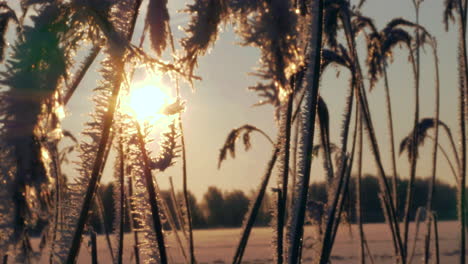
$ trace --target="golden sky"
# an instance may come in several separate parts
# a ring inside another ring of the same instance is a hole
[[[252,137],[253,148],[246,154],[239,143],[236,159],[229,158],[218,171],[217,166],[218,153],[230,129],[249,123],[263,129],[274,139],[276,132],[276,127],[273,115],[273,108],[269,106],[250,107],[260,99],[246,88],[256,83],[257,79],[247,74],[254,69],[260,54],[256,49],[237,45],[240,40],[233,32],[231,26],[225,26],[215,46],[208,55],[200,59],[199,66],[195,73],[204,79],[195,83],[195,92],[186,85],[182,86],[182,96],[186,101],[187,109],[183,116],[187,147],[189,188],[199,199],[210,185],[215,185],[224,190],[235,189],[251,190],[257,187],[271,152],[271,147],[265,139],[259,136]],[[457,77],[456,48],[457,42],[456,27],[451,27],[451,32],[445,33],[442,21],[442,1],[424,1],[421,10],[421,23],[438,39],[441,76],[441,119],[451,127],[453,133],[457,136]],[[409,132],[413,123],[413,79],[407,57],[408,51],[396,49],[394,62],[389,69],[390,87],[392,97],[396,144]],[[344,99],[349,77],[346,70],[341,70],[338,78],[336,69],[329,68],[321,79],[321,93],[330,108],[332,142],[338,142],[344,106]],[[97,73],[99,64],[95,63],[67,108],[68,115],[64,120],[64,128],[69,129],[78,134],[92,107],[89,99],[99,77]],[[414,12],[411,0],[372,0],[364,5],[363,14],[374,18],[378,28],[382,28],[389,19],[400,17],[414,21]],[[390,173],[390,164],[383,86],[381,81],[369,95],[371,110],[387,172]],[[431,52],[427,49],[427,54],[422,53],[421,102],[421,117],[434,116],[434,72]],[[183,8],[185,0],[171,0],[169,3],[172,21],[171,25],[177,41],[185,34],[177,28],[187,25],[188,15],[175,12]],[[167,185],[168,176],[173,176],[177,190],[182,187],[180,159],[175,166],[157,177],[163,188]],[[418,176],[429,176],[431,143],[429,141],[423,149],[418,167]],[[439,155],[438,178],[453,183],[453,179],[444,159]],[[312,168],[312,181],[323,180],[322,162],[316,159]],[[398,160],[398,169],[401,177],[407,177],[409,170],[406,156],[402,155]],[[367,150],[365,157],[365,172],[374,173],[374,162]],[[147,9],[144,1],[134,40],[138,39],[142,29],[142,21]],[[361,57],[365,56],[365,43],[359,38],[360,51]],[[103,181],[107,182],[111,180],[111,170],[106,170]],[[67,174],[73,178],[74,170],[66,169]],[[169,88],[174,86],[166,78],[164,82]],[[443,145],[448,146],[444,134],[441,139]],[[112,156],[107,163],[113,163]],[[272,183],[276,182],[274,177]]]

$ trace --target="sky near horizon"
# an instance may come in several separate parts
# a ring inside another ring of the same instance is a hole
[[[222,26],[222,32],[209,54],[199,59],[199,67],[194,72],[204,80],[195,83],[194,91],[187,85],[182,85],[182,96],[186,103],[187,109],[183,116],[187,149],[189,189],[200,199],[209,186],[214,185],[225,191],[235,189],[247,191],[255,189],[259,184],[272,150],[271,144],[257,134],[252,137],[252,149],[245,153],[241,141],[237,145],[236,159],[228,158],[218,171],[218,152],[231,129],[247,124],[252,124],[266,131],[272,139],[276,137],[276,127],[272,106],[252,107],[259,99],[255,93],[248,91],[248,87],[255,84],[259,79],[247,74],[253,71],[259,58],[259,51],[251,47],[242,47],[236,44],[242,40],[234,34],[231,26]],[[442,20],[442,1],[425,0],[421,5],[420,16],[421,23],[437,38],[440,63],[441,103],[441,119],[451,127],[453,135],[458,136],[457,114],[457,42],[456,25],[452,25],[449,33],[445,32]],[[389,76],[394,120],[396,147],[398,151],[398,142],[409,133],[413,123],[414,93],[412,72],[408,60],[408,52],[402,49],[396,48],[394,61],[389,67]],[[338,142],[349,75],[345,70],[341,70],[339,76],[336,69],[331,68],[326,71],[321,80],[320,92],[329,106],[332,142]],[[99,63],[95,63],[90,70],[67,107],[68,116],[63,120],[63,127],[78,135],[83,123],[93,108],[90,98],[99,76]],[[414,22],[415,14],[411,0],[368,0],[362,9],[363,14],[374,19],[378,28],[382,29],[391,18],[402,17]],[[372,92],[368,93],[372,114],[386,171],[390,175],[390,162],[383,83],[379,82]],[[421,55],[421,117],[434,116],[434,68],[431,50],[427,48]],[[188,0],[170,0],[169,5],[171,17],[171,26],[177,42],[185,35],[178,27],[185,27],[189,20],[188,14],[176,12],[183,9]],[[168,177],[172,175],[176,189],[181,189],[182,184],[181,167],[181,160],[178,159],[175,166],[163,173],[158,173],[156,177],[163,189],[168,186]],[[418,166],[418,176],[429,177],[431,166],[430,157],[432,142],[427,142],[424,146]],[[437,178],[454,184],[453,177],[443,157],[439,154]],[[321,161],[317,159],[313,162],[311,181],[318,181],[324,178]],[[406,156],[402,155],[397,162],[400,177],[408,178],[409,168]],[[374,161],[367,147],[364,157],[364,172],[375,173]],[[147,2],[144,0],[135,34],[134,40],[138,39],[142,31]],[[102,182],[112,181],[112,171],[106,168]],[[365,56],[365,44],[360,37],[358,42],[361,57]],[[448,150],[448,142],[441,130],[441,142]],[[74,170],[67,168],[66,172],[69,177],[73,177]],[[173,84],[165,80],[164,84],[171,89]],[[146,51],[154,55],[147,44]],[[114,163],[112,155],[107,165]],[[276,174],[270,183],[276,183]]]

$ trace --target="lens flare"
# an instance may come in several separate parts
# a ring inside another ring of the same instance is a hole
[[[140,122],[151,122],[149,123],[157,122],[159,123],[168,119],[163,113],[164,108],[173,100],[166,92],[164,85],[162,85],[160,81],[154,78],[150,78],[150,80],[145,80],[133,85],[128,96],[128,103],[129,113]]]

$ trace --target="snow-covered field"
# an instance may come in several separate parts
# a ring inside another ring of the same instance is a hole
[[[198,263],[231,263],[233,254],[237,245],[240,234],[240,229],[214,229],[210,230],[196,230],[194,234],[196,255]],[[365,224],[365,234],[374,258],[375,263],[394,263],[393,256],[393,248],[389,230],[387,224]],[[359,244],[357,226],[352,225],[350,229],[347,225],[343,225],[337,237],[332,256],[332,263],[357,263],[359,259]],[[245,263],[271,263],[273,254],[270,246],[271,242],[272,232],[271,228],[254,228],[244,258]],[[456,263],[458,254],[458,237],[457,222],[440,222],[439,227],[441,263]],[[98,253],[99,263],[112,263],[104,236],[98,236]],[[169,248],[168,252],[171,263],[184,263],[184,259],[181,253],[175,246],[175,238],[171,235],[168,239]],[[132,234],[126,234],[125,241],[124,263],[134,263],[132,251],[133,239]],[[413,263],[422,263],[422,252],[423,236],[425,232],[425,226],[421,226]],[[79,256],[78,263],[91,263],[90,249],[87,245],[88,238],[86,236]],[[304,249],[303,254],[306,263],[312,263],[314,255],[313,249]],[[305,231],[306,237],[313,233],[314,227],[307,226]],[[315,242],[309,238],[306,242],[306,246]],[[413,234],[414,224],[410,226]],[[411,238],[411,246],[413,242],[413,236]],[[42,262],[46,263],[45,258]]]

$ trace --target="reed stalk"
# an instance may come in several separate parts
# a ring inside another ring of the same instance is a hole
[[[102,127],[102,131],[94,164],[92,169],[88,187],[84,198],[81,211],[73,237],[72,242],[67,259],[66,263],[75,263],[79,252],[84,227],[87,221],[92,200],[93,200],[99,181],[100,183],[101,172],[106,162],[104,156],[112,126],[118,100],[117,101],[123,79],[124,69],[124,63],[121,56],[120,58],[115,58],[116,62],[114,70],[117,74],[117,78],[114,82],[114,86],[109,101],[106,115],[105,116]],[[136,0],[134,8],[134,12],[131,23],[131,28],[126,39],[131,41],[135,26],[139,8],[141,4],[141,0]]]
[[[101,49],[101,47],[95,46],[91,51],[87,58],[86,58],[82,68],[81,68],[73,81],[71,85],[68,89],[63,99],[63,105],[67,105],[77,88],[88,71],[90,67],[95,60]]]
[[[249,237],[255,222],[257,216],[260,210],[261,206],[269,181],[271,175],[278,156],[279,150],[278,146],[274,148],[272,155],[267,165],[265,173],[257,190],[256,196],[252,203],[244,221],[243,228],[240,240],[233,258],[233,264],[238,264],[242,263],[243,256],[248,242]]]
[[[310,11],[312,20],[310,26],[310,35],[308,51],[308,66],[305,75],[305,90],[306,94],[303,109],[301,144],[299,174],[297,181],[296,200],[293,207],[294,213],[291,218],[290,237],[288,255],[288,263],[292,264],[301,262],[300,248],[302,244],[303,230],[310,178],[310,173],[315,125],[316,111],[318,99],[319,82],[321,69],[322,33],[323,19],[323,0],[316,0],[311,2],[311,7]]]
[[[398,253],[403,263],[405,263],[405,254],[400,234],[396,212],[393,199],[383,166],[372,120],[363,83],[362,73],[358,58],[354,36],[353,28],[351,24],[350,14],[348,8],[342,13],[345,32],[348,45],[351,51],[351,57],[354,63],[357,85],[356,86],[356,94],[360,107],[361,114],[363,118],[366,130],[368,131],[369,141],[377,167],[380,179],[382,192],[385,196],[383,200],[390,204],[382,206],[384,208],[388,207],[388,224],[394,235],[394,241],[396,241],[398,248]]]
[[[344,202],[347,196],[348,186],[353,164],[356,148],[356,144],[358,132],[359,112],[359,108],[356,107],[355,123],[354,128],[354,133],[351,154],[346,154],[347,136],[348,138],[347,132],[349,129],[350,122],[346,120],[345,125],[343,139],[341,165],[340,163],[338,185],[334,191],[334,195],[333,202],[330,206],[325,231],[323,237],[322,247],[320,259],[320,264],[325,264],[329,262],[335,238],[337,233],[341,218]],[[352,99],[349,104],[349,113],[352,113]],[[350,97],[352,98],[352,92]]]
[[[438,150],[440,150],[444,157],[447,163],[448,164],[455,181],[456,183],[458,180],[458,176],[455,168],[452,162],[449,157],[447,152],[443,146],[440,143],[436,146],[438,146]],[[435,139],[433,137],[429,136],[427,137],[433,141],[435,141]]]
[[[167,264],[168,262],[165,245],[165,242],[162,227],[160,216],[160,211],[157,200],[158,195],[155,190],[155,186],[153,181],[153,177],[151,171],[150,161],[147,153],[144,139],[141,130],[139,123],[135,121],[135,125],[137,129],[138,146],[142,156],[144,166],[143,166],[145,181],[145,186],[147,190],[148,194],[151,211],[153,228],[156,234],[157,245],[159,253],[160,262],[163,264]]]
[[[279,234],[276,234],[276,240],[274,239],[273,243],[272,243],[275,250],[274,261],[274,262],[278,263],[282,263],[283,261],[283,244],[279,237]],[[282,210],[281,205],[282,199],[283,201],[282,189],[280,188],[272,188],[272,192],[276,195],[276,206],[275,206],[277,210],[278,211]],[[277,211],[276,214],[276,220],[273,225],[276,224],[276,228],[275,226],[276,231],[283,228],[280,225],[281,221],[279,220],[280,216]],[[281,237],[282,239],[282,235],[281,233]]]
[[[174,234],[175,239],[178,246],[182,255],[188,264],[188,258],[179,235],[174,219],[164,198],[160,200],[162,207],[162,211],[164,215],[165,215],[170,227]],[[161,193],[161,191],[158,185],[156,179],[155,182],[155,189],[157,193]]]
[[[440,255],[439,238],[438,223],[438,219],[437,215],[434,211],[430,213],[434,224],[434,232],[435,248],[436,260],[436,264],[439,264],[440,262]]]
[[[184,221],[179,207],[175,207],[177,213],[180,220],[180,224],[184,235],[187,239],[187,232],[188,230],[188,237],[190,256],[190,263],[195,264],[196,262],[194,246],[193,230],[191,213],[191,209],[189,203],[188,187],[187,178],[187,162],[186,151],[185,138],[182,121],[182,116],[179,112],[178,116],[180,135],[181,140],[182,156],[183,195],[186,212],[186,221]],[[175,53],[175,48],[173,34],[170,26],[168,26],[170,42],[170,45],[173,53]],[[178,99],[180,96],[180,91],[179,80],[180,79],[176,78],[176,95]],[[171,193],[174,202],[176,201],[175,196],[172,180],[170,177],[171,187]],[[187,225],[187,230],[185,228],[185,222]]]
[[[117,261],[118,264],[122,264],[123,255],[124,239],[124,234],[125,206],[124,208],[125,202],[125,183],[124,179],[125,175],[125,157],[123,147],[122,139],[121,137],[118,143],[119,161],[118,167],[119,173],[119,188],[120,186],[119,195],[120,202],[119,200],[120,213],[119,218],[118,242]],[[120,129],[120,135],[122,132]]]
[[[115,258],[111,241],[110,237],[110,233],[105,223],[105,219],[104,217],[105,213],[104,206],[102,199],[102,194],[99,188],[97,191],[96,198],[94,204],[94,205],[97,210],[97,212],[101,229],[102,230],[104,231],[106,242],[111,258],[111,259],[114,263]]]
[[[94,264],[98,264],[97,243],[96,236],[96,232],[92,230],[90,233],[91,241],[91,263]]]
[[[190,259],[190,264],[195,264],[196,262],[194,246],[193,229],[192,223],[191,210],[189,202],[188,188],[187,165],[187,158],[185,140],[185,136],[183,126],[181,112],[178,115],[178,120],[180,135],[182,155],[182,167],[183,187],[183,191],[184,203],[186,211],[186,219],[185,223],[187,224],[189,245]],[[179,99],[180,96],[180,91],[179,82],[180,81],[176,80],[176,94]],[[184,234],[186,234],[185,229],[183,226]],[[171,46],[174,47],[173,40]],[[180,225],[183,225],[182,221]]]
[[[419,207],[416,212],[415,218],[415,222],[416,226],[415,229],[415,234],[413,242],[413,246],[412,249],[411,254],[408,255],[408,263],[411,264],[413,260],[415,252],[417,245],[417,241],[418,239],[421,220],[422,217],[421,214],[426,214],[425,218],[429,218],[429,213],[425,208],[421,207]]]
[[[432,172],[430,184],[428,192],[428,198],[426,207],[428,214],[432,213],[433,201],[435,190],[436,181],[437,165],[437,159],[439,140],[439,125],[440,105],[440,101],[439,66],[439,62],[437,52],[437,44],[435,39],[432,39],[432,49],[434,58],[435,70],[435,112],[434,143],[432,151]],[[425,249],[424,260],[426,264],[429,262],[430,254],[431,228],[431,217],[428,215],[426,220],[426,224]]]
[[[419,18],[419,14],[420,0],[413,0],[413,2],[416,14],[416,55],[414,59],[412,53],[414,52],[410,51],[410,58],[413,63],[415,86],[415,99],[414,121],[411,150],[410,161],[410,176],[408,184],[403,222],[404,226],[403,235],[403,241],[404,249],[407,254],[408,250],[408,243],[410,214],[411,208],[413,202],[414,190],[414,183],[416,176],[417,165],[418,157],[418,146],[416,142],[418,142],[419,132],[419,107],[420,73],[420,37]]]
[[[300,126],[301,124],[300,115],[297,120],[295,122],[294,141],[293,148],[292,173],[292,180],[291,184],[290,201],[288,207],[289,208],[293,208],[293,202],[294,192],[297,180],[297,174],[298,170],[297,166],[298,156],[298,151],[300,132]],[[300,105],[301,103],[302,102],[297,103]]]
[[[177,198],[176,198],[174,186],[172,177],[169,177],[170,186],[170,190],[172,206],[173,206],[176,213],[176,217],[183,234],[186,240],[188,241],[188,237],[187,232],[185,228],[185,224],[180,207],[178,203],[177,202]]]
[[[332,249],[333,231],[335,225],[339,225],[338,219],[342,208],[340,202],[341,198],[343,195],[343,191],[346,187],[347,181],[349,161],[350,162],[349,156],[342,154],[347,157],[340,162],[345,162],[345,164],[340,165],[340,170],[337,189],[336,187],[334,198],[331,204],[329,205],[330,207],[327,218],[327,221],[323,238],[322,246],[319,263],[324,264],[329,263],[329,259],[331,254]]]
[[[460,91],[459,100],[459,115],[460,137],[459,151],[461,156],[460,162],[461,166],[460,170],[458,206],[458,214],[460,225],[460,263],[463,264],[466,262],[466,196],[466,171],[467,153],[466,140],[467,142],[466,133],[466,123],[468,116],[467,104],[466,99],[468,95],[468,63],[466,45],[466,13],[468,8],[466,1],[458,0],[459,22],[459,53],[462,53],[459,59],[459,66],[460,82],[459,93]]]
[[[58,155],[58,151],[56,143],[51,150],[52,154],[52,159],[55,175],[55,180],[54,211],[54,215],[52,235],[52,240],[51,247],[49,255],[49,264],[53,264],[54,250],[55,244],[57,237],[60,213],[62,190],[63,183],[62,182],[62,175],[60,165],[60,161]]]
[[[318,114],[320,133],[321,147],[322,145],[324,156],[324,169],[326,172],[326,180],[328,189],[330,190],[333,182],[334,172],[332,157],[332,152],[330,148],[330,134],[329,130],[330,122],[328,107],[321,96],[318,103]],[[353,98],[348,98],[345,111],[349,109],[352,105]],[[350,123],[346,119],[350,117],[350,114],[345,114],[345,126]],[[342,132],[346,135],[348,130]]]
[[[276,232],[277,238],[277,246],[278,250],[277,252],[278,264],[282,264],[284,260],[283,251],[284,232],[286,212],[286,205],[288,194],[288,181],[289,173],[290,151],[291,133],[292,115],[294,95],[294,92],[291,92],[288,97],[285,107],[284,112],[282,128],[282,134],[285,136],[281,145],[282,151],[281,152],[282,159],[281,163],[280,188],[280,192],[278,192],[278,197],[277,218],[277,228]]]
[[[362,120],[363,119],[359,118],[358,127],[359,131],[357,161],[357,168],[356,191],[356,214],[358,226],[359,239],[360,243],[360,254],[359,256],[361,264],[366,264],[365,252],[364,235],[364,231],[362,217],[362,193],[361,189],[362,177],[362,170],[363,138],[363,133]]]
[[[182,118],[180,113],[179,116],[179,126],[181,142],[182,154],[182,161],[183,183],[183,192],[184,200],[186,211],[186,221],[188,229],[189,239],[190,264],[195,264],[196,262],[194,247],[194,243],[192,223],[191,210],[189,202],[188,191],[187,168],[187,161],[186,152],[185,139],[183,131]]]
[[[386,67],[386,63],[384,62],[383,68],[384,80],[385,92],[387,112],[387,118],[389,133],[390,137],[389,138],[392,169],[393,179],[393,187],[392,192],[394,199],[394,208],[398,208],[398,196],[397,189],[398,183],[398,175],[396,161],[395,143],[394,136],[393,118],[392,113],[391,101],[389,85]]]
[[[130,212],[130,219],[131,227],[133,232],[134,240],[134,250],[135,262],[136,264],[140,264],[139,247],[139,241],[138,232],[136,228],[137,224],[138,225],[135,214],[133,213],[135,210],[134,205],[130,202],[129,202],[127,197],[127,204],[129,204]],[[128,197],[133,197],[133,181],[131,175],[128,179]]]

